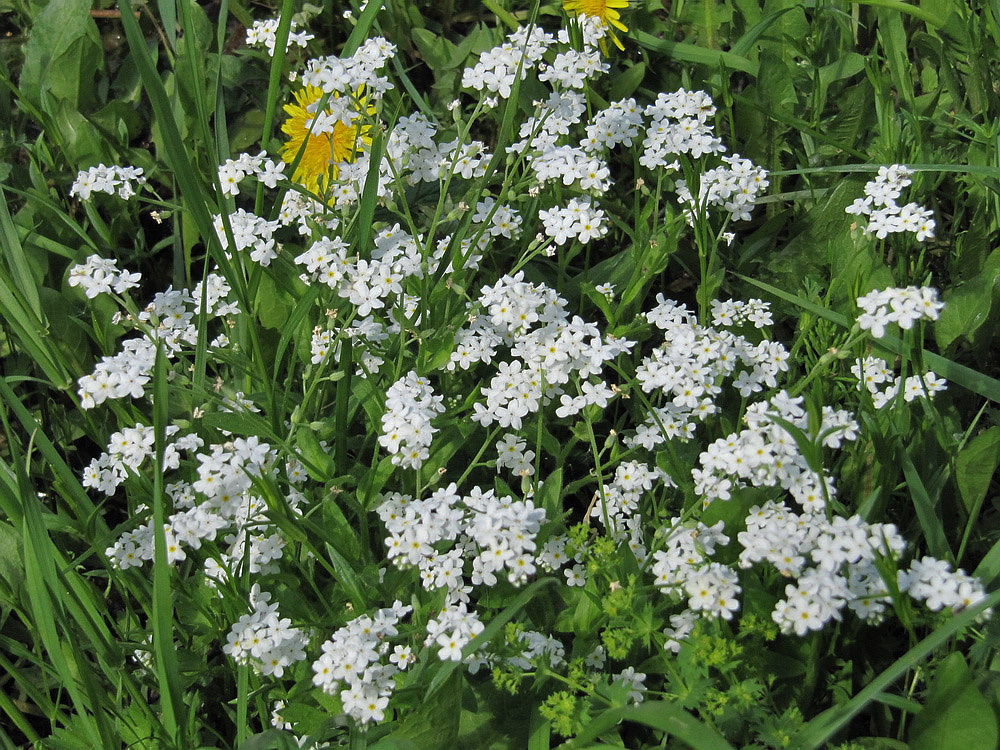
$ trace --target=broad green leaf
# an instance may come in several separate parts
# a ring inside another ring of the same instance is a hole
[[[45,107],[46,100],[64,100],[74,108],[78,108],[93,96],[93,77],[102,60],[100,38],[96,24],[90,15],[92,0],[50,0],[43,10],[34,17],[29,39],[24,48],[24,61],[19,82],[20,93],[37,105]]]
[[[219,411],[206,413],[201,419],[202,423],[208,426],[243,436],[257,436],[273,440],[275,436],[267,421],[258,415],[248,412]]]
[[[820,80],[826,87],[832,83],[855,75],[864,70],[865,62],[865,57],[855,52],[848,52],[837,60],[824,66],[819,69],[819,74]]]
[[[415,43],[424,61],[435,71],[448,69],[455,66],[451,63],[457,56],[457,48],[448,40],[425,28],[416,28],[411,30],[411,37]],[[455,64],[459,64],[462,60],[458,60]]]
[[[1000,283],[1000,248],[991,253],[980,272],[972,278],[948,290],[943,297],[945,306],[934,326],[934,331],[939,349],[945,349],[961,336],[970,339],[989,317],[994,299]]]
[[[636,90],[642,82],[646,72],[646,64],[643,62],[639,62],[627,69],[621,74],[616,76],[612,84],[609,96],[611,100],[619,100],[631,96]]]
[[[944,659],[934,674],[923,709],[914,719],[908,739],[911,750],[969,750],[973,748],[996,748],[998,739],[997,719],[992,709],[976,685],[972,674],[962,654],[954,652]]]
[[[257,291],[256,308],[261,324],[267,328],[279,330],[283,328],[289,317],[294,303],[279,291],[271,275],[261,275]]]
[[[994,426],[974,438],[959,454],[956,460],[956,479],[963,504],[970,513],[979,506],[985,497],[997,467],[1000,462],[1000,426]]]
[[[432,750],[454,747],[459,732],[464,684],[464,677],[461,669],[451,673],[442,690],[436,691],[420,704],[419,708],[411,711],[402,717],[397,729],[385,739],[412,743],[412,747],[422,750]]]
[[[761,105],[770,113],[783,112],[787,114],[792,114],[792,108],[796,101],[796,95],[791,73],[786,62],[780,57],[767,50],[761,53],[757,84],[756,88]]]

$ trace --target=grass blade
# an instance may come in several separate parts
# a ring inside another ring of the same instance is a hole
[[[831,707],[807,723],[793,738],[790,746],[810,750],[820,747],[870,703],[883,693],[898,679],[933,653],[961,630],[972,625],[976,619],[984,610],[1000,603],[1000,591],[995,591],[982,602],[958,614],[904,654],[849,701]]]

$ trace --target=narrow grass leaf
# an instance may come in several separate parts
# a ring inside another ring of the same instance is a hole
[[[162,346],[158,346],[154,369],[153,388],[154,392],[153,407],[155,445],[153,491],[152,497],[154,540],[152,618],[156,676],[160,689],[164,725],[172,738],[183,747],[183,725],[178,714],[183,704],[181,692],[180,676],[173,631],[173,605],[164,526],[167,500],[163,482],[169,395],[167,384],[166,356]]]
[[[919,523],[929,550],[936,558],[953,561],[954,557],[948,545],[942,522],[938,515],[934,501],[930,496],[922,479],[906,449],[901,444],[898,448],[898,458],[908,486]]]
[[[702,64],[714,69],[723,67],[744,72],[756,77],[758,70],[758,65],[754,62],[741,55],[723,51],[709,49],[686,43],[674,42],[659,38],[640,30],[633,30],[630,35],[634,39],[644,48],[664,55],[671,59]]]
[[[696,750],[733,750],[732,746],[715,730],[695,718],[677,704],[664,701],[650,701],[637,705],[613,708],[602,713],[592,721],[571,741],[560,746],[560,750],[580,750],[586,747],[601,734],[612,729],[622,721],[632,721],[669,734]]]
[[[1000,403],[1000,381],[985,374],[959,364],[943,356],[923,350],[924,363],[939,375],[995,402]],[[796,305],[818,316],[847,328],[853,327],[854,322],[842,314],[821,307],[797,295],[785,291],[765,282],[738,274],[732,274],[738,278],[778,298]],[[878,340],[879,345],[901,356],[907,356],[908,352],[902,340],[892,336],[886,336]]]
[[[947,643],[955,634],[972,625],[985,609],[996,606],[1000,601],[1000,591],[995,591],[980,603],[956,615],[904,654],[848,701],[837,704],[811,720],[792,738],[791,746],[805,750],[813,750],[824,744],[856,715],[906,673]]]

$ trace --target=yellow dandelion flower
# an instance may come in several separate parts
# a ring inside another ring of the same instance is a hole
[[[310,127],[316,115],[317,104],[325,94],[319,87],[307,86],[294,94],[294,102],[284,105],[284,110],[289,116],[282,126],[282,132],[290,138],[281,149],[280,156],[285,163],[292,164],[302,149],[302,156],[291,178],[313,192],[318,193],[337,177],[339,163],[354,161],[364,146],[372,144],[368,125],[361,123],[359,117],[349,126],[338,120],[330,132],[310,132]],[[374,114],[374,107],[366,105],[359,90],[360,111],[367,114]],[[327,109],[325,115],[332,115],[331,110]]]
[[[563,0],[564,9],[569,13],[578,16],[589,16],[598,18],[603,26],[608,29],[608,36],[619,50],[624,50],[624,46],[615,32],[616,29],[625,33],[629,29],[620,21],[621,15],[618,10],[629,7],[629,0]],[[601,47],[603,52],[607,52],[605,41],[601,39]]]

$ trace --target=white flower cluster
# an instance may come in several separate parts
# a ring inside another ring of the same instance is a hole
[[[84,487],[93,488],[107,495],[113,495],[119,486],[133,473],[138,473],[142,465],[154,452],[154,428],[138,423],[133,427],[125,427],[111,435],[105,452],[93,459],[83,473],[82,482]],[[173,439],[164,449],[163,468],[169,470],[179,468],[182,451],[197,450],[203,446],[203,439],[191,433]],[[175,425],[167,425],[165,432],[166,438],[173,438],[181,429]]]
[[[176,511],[168,517],[164,530],[167,543],[167,559],[171,564],[187,559],[187,549],[199,549],[204,541],[213,541],[221,530],[234,529],[224,540],[228,547],[218,558],[210,557],[205,564],[205,572],[211,581],[227,577],[245,562],[252,574],[275,571],[274,561],[282,557],[284,541],[266,519],[266,503],[249,493],[255,476],[273,475],[276,452],[255,437],[238,438],[224,445],[212,445],[210,453],[197,454],[199,479],[192,484],[180,480],[168,485],[167,490]],[[85,472],[84,481],[111,495],[122,480],[122,468],[136,472],[152,449],[151,428],[138,425],[132,431],[115,435],[116,451],[101,456]],[[154,531],[151,521],[122,535],[105,553],[117,568],[137,567],[153,559]],[[165,470],[177,469],[180,463],[179,450],[190,451],[200,448],[201,439],[194,435],[184,435],[165,447]],[[290,493],[287,499],[293,511],[301,500],[301,495]],[[175,426],[166,431],[170,437],[178,433]],[[96,473],[99,483],[90,480]]]
[[[412,607],[397,601],[391,607],[378,610],[373,617],[362,615],[352,620],[335,632],[322,646],[322,654],[312,665],[313,685],[332,695],[339,692],[344,712],[362,725],[383,720],[391,696],[395,688],[395,676],[414,662],[415,658],[409,646],[396,645],[390,653],[390,640],[400,635],[397,626],[403,618],[412,611]]]
[[[281,161],[276,162],[267,157],[266,153],[262,152],[255,156],[245,153],[238,156],[235,160],[229,159],[223,164],[219,166],[218,173],[219,180],[223,194],[235,196],[239,194],[239,186],[242,180],[249,176],[259,181],[269,188],[275,188],[278,181],[284,178],[285,163]]]
[[[615,476],[610,484],[604,484],[590,513],[591,517],[608,522],[609,530],[620,530],[625,527],[626,519],[634,515],[638,510],[641,497],[652,490],[654,484],[661,484],[668,487],[676,486],[668,475],[659,468],[653,468],[639,461],[624,461],[616,467]],[[641,562],[646,553],[641,549],[637,557]]]
[[[698,197],[694,198],[684,180],[677,180],[676,187],[679,201],[685,208],[685,214],[689,223],[693,223],[695,214],[712,206],[718,206],[730,213],[733,220],[746,221],[750,219],[752,210],[759,196],[769,185],[766,171],[762,168],[754,165],[750,160],[741,158],[738,154],[730,157],[721,157],[726,165],[709,170],[700,176],[698,188]]]
[[[711,310],[713,325],[724,327],[737,327],[748,323],[759,329],[774,323],[769,304],[758,299],[744,300],[713,300],[711,304]]]
[[[947,388],[947,381],[939,377],[932,371],[919,375],[911,375],[903,381],[896,376],[885,360],[870,356],[856,361],[852,368],[852,373],[861,385],[867,389],[871,396],[875,408],[881,409],[895,399],[902,389],[902,398],[908,402],[925,396],[931,398],[937,393]]]
[[[337,290],[338,295],[352,303],[361,317],[387,307],[387,301],[403,298],[402,282],[409,277],[422,277],[423,271],[418,241],[400,228],[398,223],[376,234],[370,258],[349,259],[346,254],[347,247],[340,238],[321,239],[306,253],[296,259],[297,264],[305,262],[308,271],[319,275],[323,282]],[[325,255],[321,262],[315,256],[316,247]]]
[[[636,371],[636,379],[645,393],[660,391],[668,401],[661,406],[654,407],[634,435],[625,438],[626,445],[650,449],[672,438],[691,438],[694,434],[696,421],[700,421],[717,412],[716,397],[722,393],[721,380],[735,376],[732,386],[745,398],[768,387],[776,387],[778,373],[787,370],[788,353],[781,344],[765,340],[756,344],[729,331],[702,327],[688,308],[657,294],[657,306],[643,315],[649,322],[664,331],[664,342],[644,359]],[[769,314],[765,303],[756,301],[744,304],[748,321],[752,310],[754,325],[763,325]],[[721,321],[732,325],[738,320],[736,303],[724,303],[716,308]]]
[[[280,617],[277,604],[269,604],[271,597],[270,592],[261,592],[258,585],[254,584],[250,593],[251,613],[240,617],[230,630],[223,651],[238,663],[252,665],[259,673],[280,678],[286,668],[305,658],[305,648],[308,644],[308,638],[303,630],[291,626],[291,619]]]
[[[378,74],[395,52],[396,46],[380,36],[365,40],[351,57],[343,59],[332,56],[310,59],[306,65],[306,70],[300,75],[303,85],[316,87],[330,94],[344,94],[351,95],[361,91],[366,98],[377,99],[392,86],[387,78]]]
[[[443,397],[434,393],[429,381],[412,371],[391,385],[386,392],[386,411],[382,418],[382,432],[378,442],[390,453],[392,464],[403,467],[418,469],[429,456],[429,447],[436,429],[430,424],[433,418],[444,411]]]
[[[910,176],[914,173],[902,165],[880,166],[876,179],[867,183],[864,189],[865,196],[856,200],[844,210],[849,214],[867,217],[868,222],[864,228],[865,233],[875,234],[878,239],[884,239],[888,234],[906,232],[914,233],[917,240],[921,241],[934,236],[935,223],[932,211],[912,202],[900,207],[896,202],[904,188],[911,184]]]
[[[519,234],[522,220],[520,214],[508,204],[497,204],[496,199],[492,197],[487,197],[477,203],[476,211],[473,217],[473,222],[482,226],[489,235],[493,237],[502,236],[509,239],[513,239]]]
[[[737,597],[741,590],[736,572],[727,566],[710,560],[710,555],[714,554],[717,545],[727,545],[730,539],[723,532],[724,525],[721,521],[711,527],[699,522],[693,525],[683,524],[676,518],[657,532],[657,538],[662,540],[663,548],[653,553],[654,563],[650,570],[654,578],[655,585],[669,595],[686,599],[692,618],[701,616],[731,619],[740,606]],[[675,641],[680,637],[675,630],[671,635]]]
[[[536,572],[535,537],[545,517],[544,509],[535,507],[531,500],[517,501],[507,497],[497,497],[492,490],[483,491],[476,486],[468,495],[460,495],[452,482],[446,487],[437,489],[427,498],[420,500],[398,493],[387,495],[376,510],[390,535],[385,539],[388,557],[398,568],[418,567],[424,589],[446,588],[449,601],[467,601],[471,588],[465,585],[465,563],[471,559],[471,581],[473,585],[494,586],[503,573],[513,585],[521,585]],[[441,547],[445,543],[453,546],[445,552]]]
[[[130,289],[138,287],[141,274],[118,270],[116,261],[93,254],[88,257],[85,263],[75,265],[70,268],[67,282],[70,287],[81,287],[88,299],[93,299],[99,295],[112,292],[121,294]]]
[[[527,442],[513,433],[507,433],[495,444],[498,455],[496,463],[497,472],[502,468],[509,468],[515,475],[527,477],[535,475],[533,463],[537,453],[530,450],[525,450]]]
[[[545,149],[531,160],[531,167],[540,186],[550,181],[561,181],[564,186],[570,186],[577,182],[581,189],[603,194],[610,188],[610,170],[603,160],[578,147],[566,145],[558,146],[554,145]]]
[[[276,35],[280,19],[276,19],[255,20],[251,28],[247,29],[246,44],[252,47],[265,47],[269,56],[274,57],[277,40]],[[286,45],[286,51],[294,45],[305,47],[309,41],[313,39],[314,35],[298,30],[298,23],[292,20]]]
[[[436,617],[429,620],[427,626],[427,635],[423,646],[430,648],[436,645],[441,646],[437,654],[440,661],[461,661],[463,648],[486,628],[475,612],[470,612],[465,602],[446,603]],[[475,653],[466,658],[466,664],[477,664],[482,661]]]
[[[70,190],[69,195],[78,197],[82,200],[89,200],[94,193],[118,194],[119,198],[126,200],[137,194],[137,189],[146,183],[143,169],[136,167],[106,166],[102,163],[95,167],[79,172]]]
[[[892,524],[869,524],[858,516],[828,518],[820,512],[793,513],[784,503],[771,501],[750,509],[745,530],[737,534],[740,545],[739,567],[746,569],[763,562],[771,565],[784,577],[792,580],[785,587],[785,598],[776,603],[771,617],[783,632],[802,636],[842,619],[845,607],[867,622],[879,623],[892,600],[876,564],[883,558],[899,559],[907,545]],[[676,653],[698,619],[705,617],[730,619],[740,606],[737,570],[710,559],[718,546],[729,544],[721,521],[711,527],[674,519],[656,534],[663,548],[654,552],[651,572],[658,587],[673,598],[686,599],[687,610],[672,616],[664,648]],[[947,606],[957,612],[982,600],[986,595],[981,582],[960,571],[951,574],[948,563],[926,557],[897,574],[899,589],[917,599],[924,599],[933,612]]]
[[[864,311],[856,318],[860,328],[871,332],[872,336],[879,338],[884,337],[887,324],[894,323],[904,330],[910,329],[915,322],[923,319],[936,321],[945,304],[938,300],[937,289],[927,287],[909,286],[905,288],[889,288],[873,291],[857,299],[857,305]]]
[[[485,426],[498,422],[504,428],[520,429],[524,419],[551,399],[560,396],[573,376],[585,380],[600,373],[605,362],[630,349],[633,342],[612,339],[602,340],[598,327],[575,316],[571,319],[565,309],[567,303],[547,286],[524,281],[520,271],[515,277],[504,276],[492,287],[484,286],[475,307],[483,312],[471,316],[470,323],[456,334],[456,342],[447,369],[468,369],[478,362],[491,362],[502,345],[511,345],[512,360],[499,363],[499,371],[482,391],[486,403],[476,402],[473,420]],[[582,408],[589,403],[606,403],[610,395],[605,388],[595,384],[584,391],[585,399],[577,405]]]
[[[595,209],[590,197],[571,198],[566,207],[557,207],[539,211],[539,217],[542,221],[545,235],[552,238],[557,245],[564,245],[569,239],[574,239],[584,244],[607,235],[608,231],[605,212],[601,209]]]
[[[155,361],[157,342],[163,342],[168,358],[174,356],[185,343],[194,344],[197,340],[197,329],[193,321],[200,312],[202,295],[206,294],[208,319],[239,313],[237,305],[226,300],[231,288],[220,275],[210,274],[206,282],[200,282],[193,291],[169,289],[156,295],[153,302],[138,314],[138,322],[144,331],[144,337],[125,340],[120,352],[112,356],[105,356],[95,367],[93,374],[82,376],[78,381],[81,408],[90,409],[106,400],[129,397],[140,398],[144,395],[144,387],[149,382]]]
[[[515,635],[507,638],[508,646],[514,649],[515,653],[502,655],[489,651],[481,650],[476,653],[477,660],[468,666],[469,672],[475,674],[482,666],[501,667],[510,670],[529,671],[535,664],[543,664],[549,669],[555,670],[566,665],[564,645],[555,638],[533,630],[519,629]]]
[[[962,569],[952,572],[948,562],[926,556],[918,560],[913,560],[908,570],[897,572],[897,583],[900,590],[909,594],[913,598],[925,601],[927,607],[935,613],[946,607],[956,613],[985,599],[987,594],[980,580],[968,575]],[[981,620],[987,622],[992,615],[993,609],[986,609],[981,616]]]
[[[797,579],[785,586],[785,598],[776,603],[772,618],[781,628],[782,632],[800,635],[821,629],[831,620],[841,621],[844,607],[850,608],[857,616],[870,622],[879,622],[890,599],[876,564],[878,558],[889,557],[898,558],[905,549],[905,542],[892,524],[869,524],[856,515],[849,518],[834,516],[828,521],[822,513],[793,514],[784,503],[769,502],[752,508],[746,520],[747,530],[737,535],[744,548],[740,555],[740,567],[747,568],[761,561],[769,562],[786,578]]]
[[[751,404],[744,415],[749,428],[714,441],[699,457],[700,468],[694,469],[695,491],[706,505],[715,500],[729,500],[731,489],[748,486],[779,486],[791,493],[797,502],[811,512],[819,512],[825,507],[827,498],[836,496],[832,477],[825,472],[818,474],[812,469],[786,425],[791,426],[808,435],[810,430],[809,417],[802,405],[803,397],[791,398],[783,390],[766,401]],[[817,432],[810,437],[825,447],[836,449],[844,442],[856,439],[859,427],[849,412],[824,406],[821,415],[821,424],[812,426]]]
[[[582,50],[569,49],[556,55],[554,61],[550,64],[541,63],[538,79],[544,82],[553,82],[566,88],[575,89],[583,89],[588,81],[597,75],[608,72],[610,66],[603,61],[601,53],[596,48],[586,48]]]
[[[238,209],[233,213],[229,214],[228,219],[232,233],[235,251],[240,252],[250,249],[250,258],[262,266],[268,266],[275,259],[280,248],[273,237],[274,232],[279,228],[279,222],[266,220],[242,209]],[[225,224],[221,215],[216,215],[213,220],[214,225],[221,247],[226,253],[226,258],[231,258],[230,245],[225,228]]]
[[[650,169],[663,168],[670,169],[679,166],[672,158],[682,154],[687,154],[694,158],[726,151],[720,139],[715,136],[709,122],[717,110],[708,94],[700,91],[694,92],[679,89],[672,93],[659,93],[655,102],[645,107],[645,116],[651,120],[642,144],[641,164]]]
[[[482,53],[477,64],[463,71],[462,87],[488,92],[504,99],[509,98],[517,75],[523,80],[531,69],[541,61],[544,54],[555,38],[538,27],[522,27],[508,36],[504,43]]]
[[[580,146],[587,151],[594,151],[612,148],[619,145],[632,146],[643,124],[642,112],[633,97],[611,103],[608,107],[597,112],[585,129],[586,136]]]

